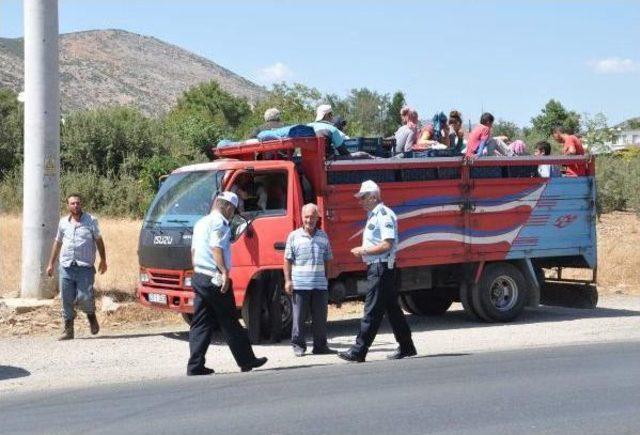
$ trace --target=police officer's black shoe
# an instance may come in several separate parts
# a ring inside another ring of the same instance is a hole
[[[95,313],[91,313],[93,314],[87,314],[88,319],[90,326],[90,331],[92,335],[96,335],[99,332],[100,328]]]
[[[395,360],[400,359],[407,357],[411,357],[417,355],[417,351],[413,345],[405,347],[404,349],[402,346],[397,349],[394,353],[387,356],[387,359],[391,360]]]
[[[187,371],[187,376],[195,376],[206,375],[210,375],[214,373],[214,370],[206,367],[202,367],[201,369],[196,369],[192,371]]]
[[[247,372],[252,370],[252,369],[260,367],[265,364],[268,360],[265,356],[260,358],[255,358],[252,362],[247,365],[243,366],[241,366],[241,371],[243,372]]]
[[[74,337],[74,320],[65,320],[65,324],[63,334],[57,339],[61,341],[73,339]]]
[[[365,361],[365,357],[355,354],[350,351],[345,351],[347,352],[339,352],[338,351],[337,356],[342,359],[351,362],[358,362],[360,363]]]

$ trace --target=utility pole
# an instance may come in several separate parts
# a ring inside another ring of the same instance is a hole
[[[59,215],[60,129],[60,108],[58,42],[58,0],[24,0],[24,150],[22,263],[21,298],[53,298],[57,289],[57,280],[47,278],[46,271],[49,254],[56,232]]]

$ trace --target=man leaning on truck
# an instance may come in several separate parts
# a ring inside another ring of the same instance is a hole
[[[364,362],[369,348],[374,340],[385,313],[386,313],[399,347],[388,359],[399,359],[417,355],[408,324],[398,302],[394,264],[398,241],[397,218],[393,211],[384,205],[381,201],[380,189],[375,182],[368,180],[363,182],[359,191],[356,195],[360,204],[367,212],[367,219],[363,233],[363,242],[361,246],[355,247],[351,251],[354,256],[359,257],[367,264],[367,293],[365,299],[364,314],[355,343],[348,351],[338,353],[339,357],[347,361]]]
[[[236,362],[243,372],[265,365],[267,358],[256,358],[253,351],[246,331],[239,323],[229,275],[231,267],[231,232],[229,221],[235,213],[238,203],[238,196],[229,190],[219,194],[215,200],[211,213],[199,220],[195,225],[192,237],[192,259],[194,270],[192,281],[194,292],[194,313],[189,335],[190,355],[187,367],[187,376],[212,374],[215,370],[205,367],[205,354],[210,344],[215,323],[219,324],[226,338],[227,342]]]

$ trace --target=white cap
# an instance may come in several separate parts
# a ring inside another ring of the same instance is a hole
[[[315,121],[319,121],[323,119],[326,115],[327,114],[332,112],[332,106],[328,104],[323,104],[317,107],[317,108]]]
[[[379,194],[380,192],[379,186],[373,181],[371,180],[365,180],[361,185],[360,189],[358,193],[354,195],[355,197],[359,198],[368,193],[375,193]]]
[[[232,204],[233,206],[237,208],[238,204],[238,198],[236,194],[230,191],[222,191],[217,197],[217,199],[222,199]]]
[[[276,108],[270,108],[266,110],[264,114],[264,118],[265,122],[274,121],[279,121],[280,119],[280,111]]]

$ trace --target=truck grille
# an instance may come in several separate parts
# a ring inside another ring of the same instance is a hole
[[[148,270],[150,280],[149,284],[157,286],[180,288],[181,286],[181,272],[156,272]]]

